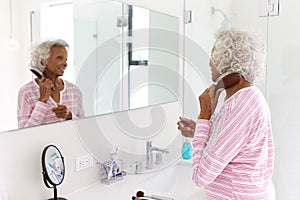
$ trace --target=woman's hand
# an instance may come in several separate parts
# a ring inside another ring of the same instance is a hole
[[[45,103],[46,103],[49,98],[51,94],[51,88],[55,87],[54,86],[53,82],[50,79],[43,77],[40,79],[38,79],[38,83],[40,88],[40,97],[39,101],[41,101]]]
[[[178,130],[180,130],[182,135],[186,137],[190,137],[192,138],[194,137],[195,127],[196,123],[193,120],[181,117],[180,116],[180,121],[177,122],[178,128]]]
[[[216,86],[217,85],[212,85],[204,91],[199,97],[200,109],[200,113],[198,117],[199,119],[203,119],[210,120],[211,117],[214,112],[218,102],[218,99],[221,93],[224,89],[219,89],[216,91],[215,92]]]
[[[67,107],[64,105],[57,105],[57,107],[52,108],[52,110],[58,118],[62,118],[63,119],[68,120],[72,119],[72,113],[68,111]]]

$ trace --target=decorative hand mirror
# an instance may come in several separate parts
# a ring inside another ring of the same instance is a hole
[[[45,185],[49,188],[53,188],[54,190],[54,198],[48,199],[51,200],[66,200],[65,198],[57,197],[57,190],[56,186],[60,185],[62,182],[64,178],[65,172],[64,159],[62,155],[57,147],[53,145],[48,145],[48,146],[44,148],[42,156],[42,170],[43,178]]]

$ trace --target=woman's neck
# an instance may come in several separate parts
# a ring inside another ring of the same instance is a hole
[[[251,83],[247,81],[243,78],[241,78],[239,82],[233,86],[227,89],[226,90],[226,99],[230,98],[233,95],[238,91],[241,89],[252,86],[252,83]]]
[[[44,76],[45,77],[52,81],[54,85],[54,89],[59,88],[63,88],[63,81],[58,77],[60,76],[54,75],[45,70],[43,74]]]

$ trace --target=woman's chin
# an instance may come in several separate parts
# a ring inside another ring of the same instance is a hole
[[[56,74],[59,76],[63,76],[64,74],[64,72],[62,71]]]

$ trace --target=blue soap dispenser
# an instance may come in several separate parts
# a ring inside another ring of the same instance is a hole
[[[183,159],[188,160],[192,158],[192,152],[193,152],[192,148],[191,139],[186,137],[185,136],[183,141],[181,154]]]

